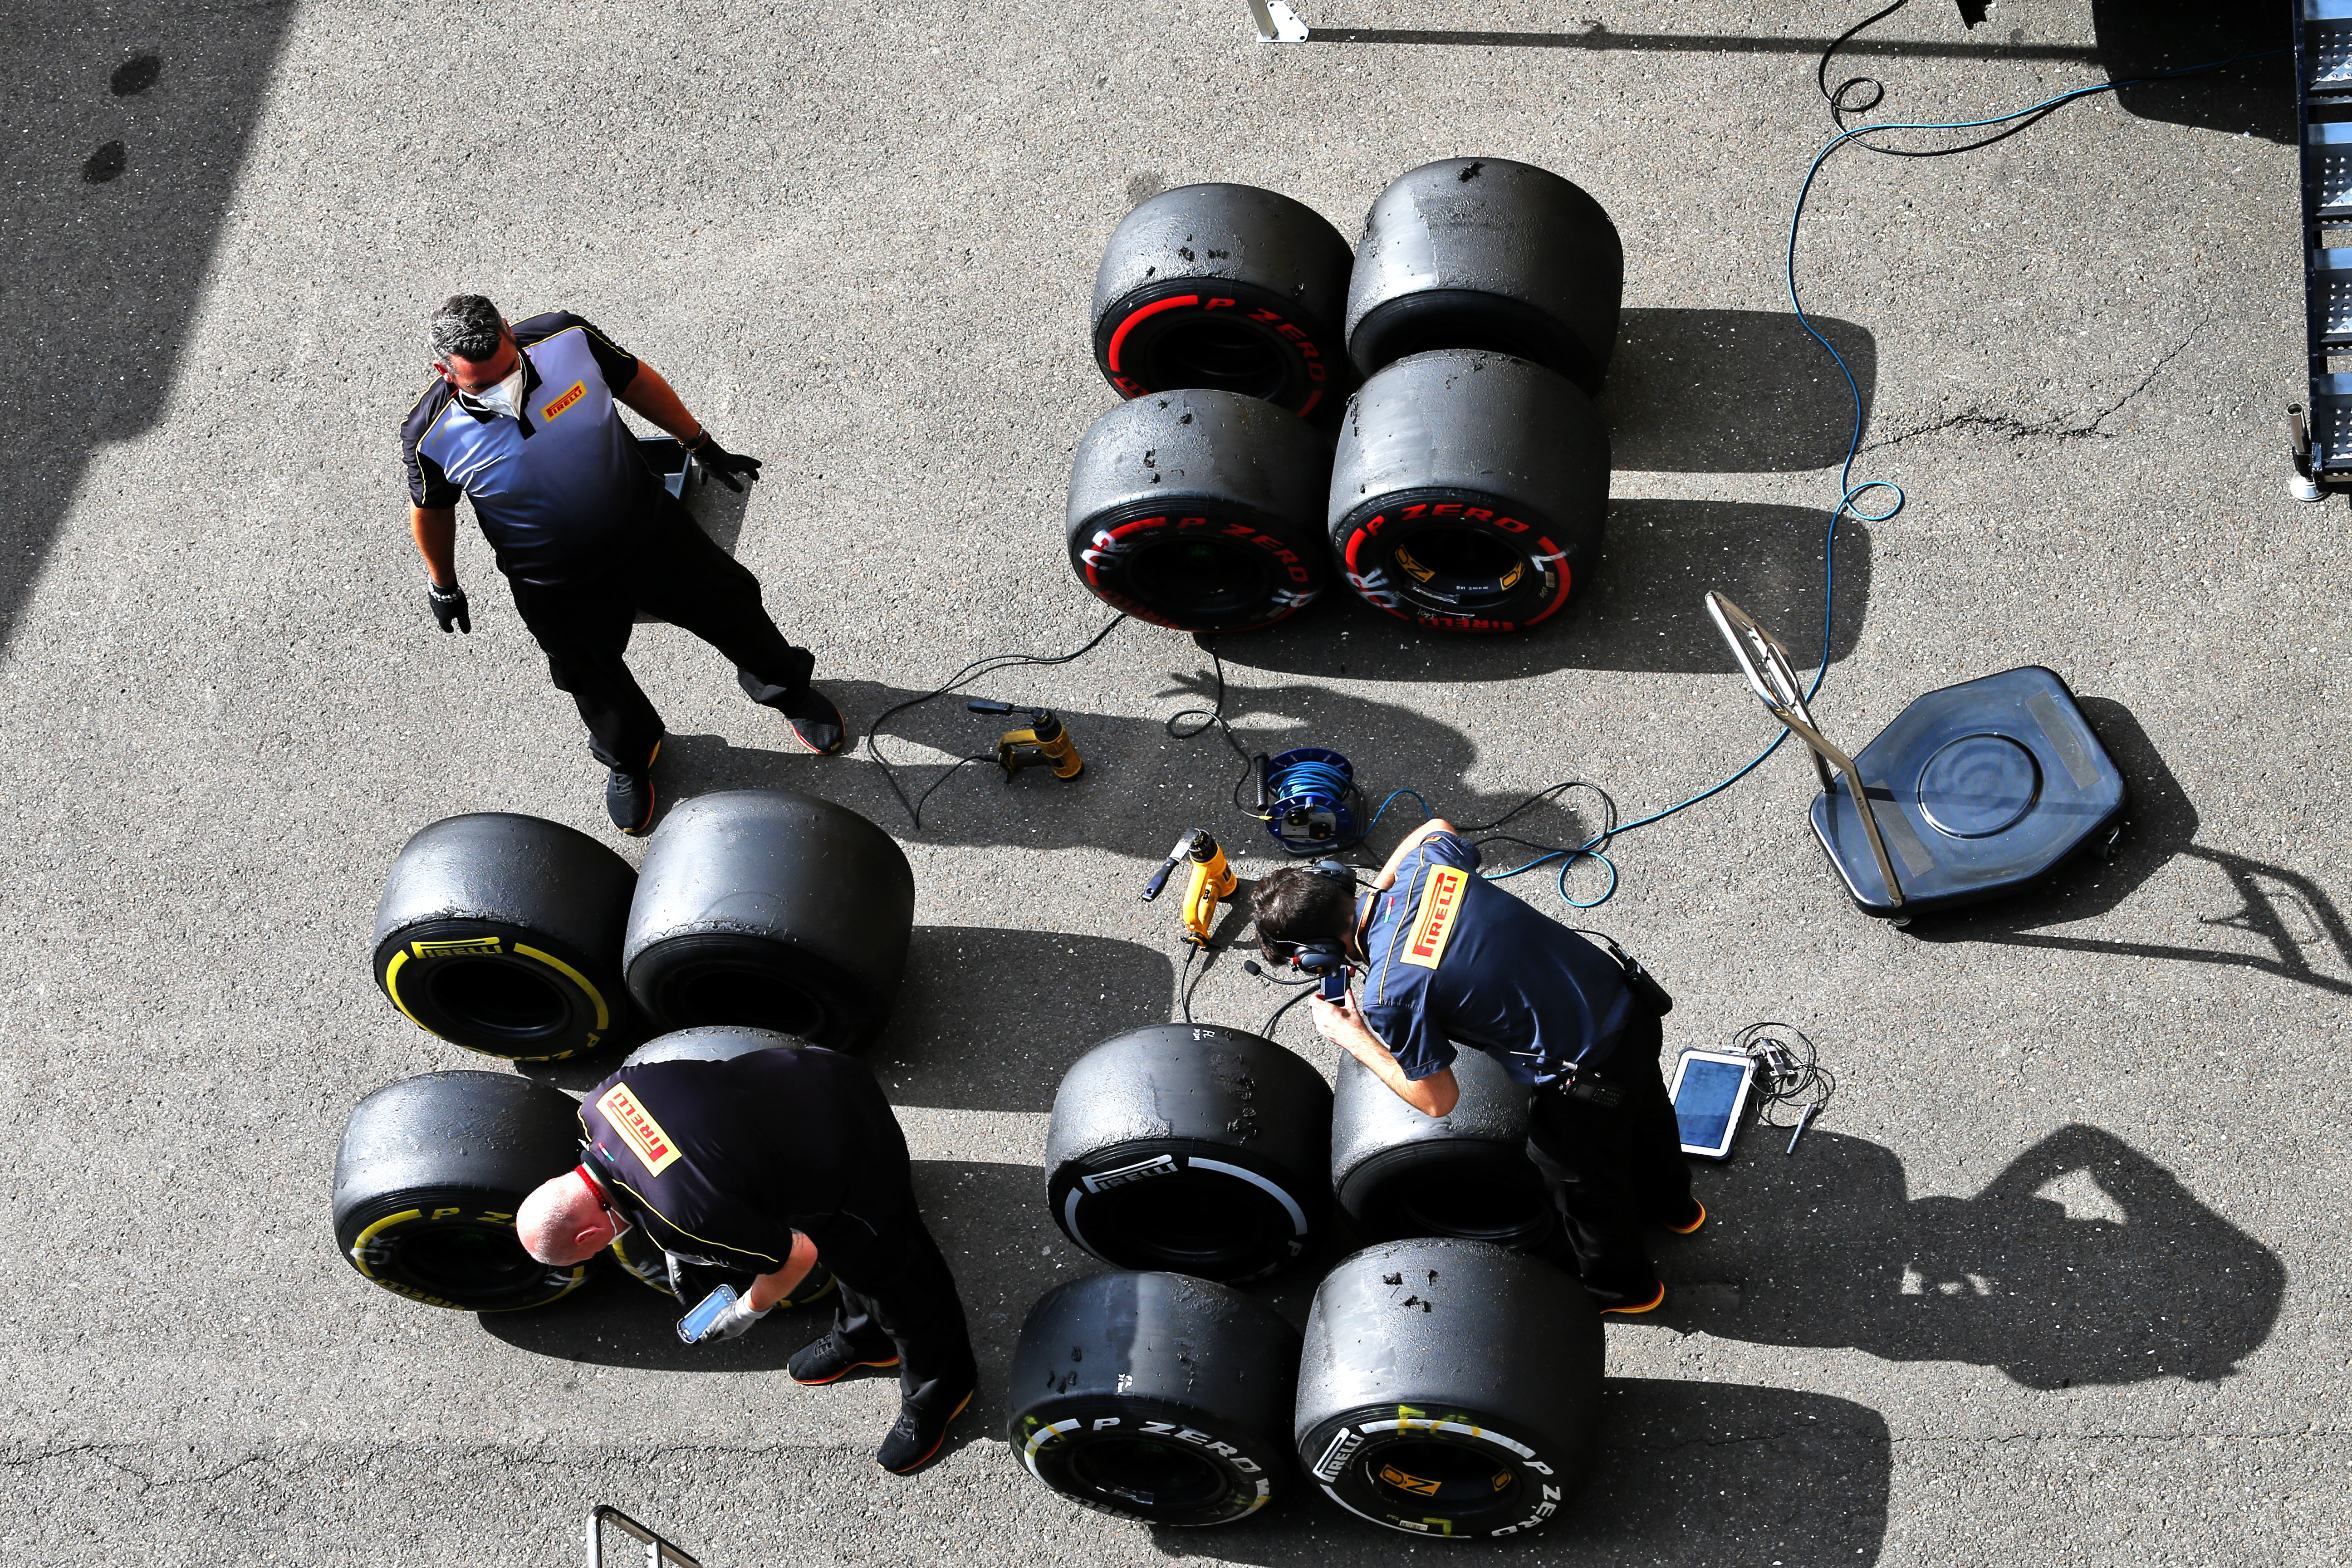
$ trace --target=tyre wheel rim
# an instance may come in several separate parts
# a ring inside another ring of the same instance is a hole
[[[562,1033],[572,1018],[572,1002],[541,967],[499,958],[485,957],[443,961],[429,972],[428,992],[433,1008],[471,1034],[492,1039],[520,1043],[544,1039]]]
[[[1398,589],[1410,601],[1433,608],[1455,612],[1491,608],[1506,605],[1525,592],[1531,574],[1525,554],[1493,535],[1472,529],[1438,527],[1419,531],[1391,548]]]
[[[1153,378],[1166,388],[1210,388],[1265,399],[1277,397],[1287,383],[1292,353],[1284,342],[1244,321],[1208,316],[1176,321],[1161,330],[1151,343],[1149,359]]]
[[[1293,1226],[1278,1205],[1263,1193],[1227,1178],[1197,1176],[1192,1179],[1164,1179],[1113,1192],[1108,1215],[1088,1225],[1105,1237],[1120,1238],[1122,1252],[1143,1267],[1163,1267],[1217,1279],[1258,1265],[1269,1250],[1269,1237],[1289,1237]]]
[[[548,1275],[547,1267],[529,1258],[511,1227],[476,1223],[458,1223],[421,1228],[401,1236],[391,1272],[436,1296],[470,1304],[520,1295]]]
[[[1180,537],[1137,551],[1128,569],[1128,581],[1134,596],[1158,612],[1181,620],[1199,621],[1259,610],[1271,600],[1274,589],[1263,552],[1219,539]]]
[[[667,989],[665,1012],[677,1028],[708,1025],[730,1025],[764,1029],[796,1037],[814,1037],[824,1023],[825,1008],[807,991],[766,970],[740,964],[704,964],[679,974]]]
[[[1083,1491],[1158,1511],[1179,1512],[1201,1509],[1217,1501],[1228,1490],[1224,1477],[1208,1460],[1182,1447],[1148,1438],[1116,1438],[1086,1444],[1072,1454],[1069,1463],[1072,1479]]]
[[[1550,1214],[1547,1198],[1524,1185],[1489,1174],[1440,1173],[1434,1179],[1413,1184],[1399,1203],[1399,1213],[1417,1233],[1468,1239],[1504,1242],[1523,1238],[1547,1228]]]
[[[1431,1439],[1386,1444],[1360,1462],[1371,1489],[1383,1503],[1417,1515],[1436,1512],[1460,1520],[1507,1504],[1518,1489],[1518,1477],[1488,1452],[1470,1445]]]

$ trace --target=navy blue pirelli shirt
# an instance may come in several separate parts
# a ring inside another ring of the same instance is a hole
[[[901,1130],[873,1073],[854,1058],[818,1047],[782,1047],[720,1061],[671,1061],[624,1068],[592,1089],[581,1107],[588,1167],[606,1186],[616,1205],[664,1248],[688,1260],[763,1275],[782,1267],[796,1231],[807,1234],[821,1252],[851,1253],[908,1202],[908,1158]]]
[[[1570,1066],[1598,1065],[1630,1016],[1633,1000],[1617,964],[1603,950],[1478,876],[1479,850],[1454,833],[1431,834],[1406,858],[1391,889],[1376,893],[1363,939],[1370,962],[1358,1005],[1366,1022],[1390,1049],[1409,1080],[1418,1081],[1451,1066],[1461,1045],[1495,1057],[1514,1080],[1532,1087],[1554,1080]]]
[[[524,582],[553,585],[593,577],[618,565],[660,498],[661,489],[616,410],[615,398],[635,377],[639,362],[577,315],[551,311],[512,324],[526,374],[519,419],[478,405],[438,379],[406,417],[401,437],[412,502],[422,508],[453,508],[461,495],[469,500],[503,574]]]

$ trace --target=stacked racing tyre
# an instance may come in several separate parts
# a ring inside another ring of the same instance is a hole
[[[1113,386],[1129,398],[1177,389],[1216,389],[1262,400],[1305,417],[1336,402],[1345,363],[1342,321],[1352,258],[1344,237],[1311,208],[1277,193],[1234,184],[1205,184],[1170,189],[1137,205],[1117,227],[1098,265],[1093,304],[1093,342],[1097,365]]]
[[[1146,395],[1105,414],[1079,443],[1069,487],[1066,536],[1071,565],[1089,590],[1113,606],[1153,624],[1195,633],[1244,630],[1273,624],[1313,602],[1328,584],[1332,568],[1321,537],[1331,460],[1329,445],[1315,429],[1277,407],[1232,391],[1186,390]]]
[[[651,840],[629,916],[623,955],[628,990],[643,1012],[664,1031],[721,1024],[768,1030],[839,1050],[862,1051],[880,1033],[902,978],[911,934],[915,886],[904,852],[882,829],[853,811],[798,792],[772,787],[696,797],[674,809]]]
[[[1389,1528],[1424,1537],[1493,1538],[1524,1534],[1554,1519],[1580,1483],[1593,1455],[1603,1358],[1601,1329],[1591,1300],[1572,1278],[1549,1265],[1486,1243],[1429,1238],[1384,1244],[1345,1259],[1318,1289],[1307,1324],[1294,1424],[1297,1454],[1314,1485],[1347,1510]]]
[[[512,1222],[526,1194],[577,1163],[581,1129],[575,1103],[561,1091],[515,1076],[471,1071],[444,1071],[397,1081],[367,1096],[352,1112],[341,1140],[334,1175],[333,1218],[338,1245],[359,1273],[389,1291],[428,1305],[469,1311],[514,1310],[543,1306],[568,1294],[586,1279],[587,1265],[555,1267],[536,1262],[522,1249]]]
[[[416,833],[394,861],[379,901],[373,972],[387,997],[414,1022],[445,1040],[478,1051],[520,1061],[566,1058],[605,1043],[628,1015],[620,954],[636,875],[614,851],[574,829],[533,816],[484,812],[445,819]]]
[[[710,1268],[700,1264],[673,1264],[668,1254],[635,1227],[616,1237],[607,1249],[629,1277],[690,1307],[721,1283],[745,1294],[754,1277],[747,1272]],[[806,1042],[772,1032],[737,1026],[718,1026],[688,1029],[659,1037],[630,1052],[620,1070],[653,1064],[685,1060],[726,1061],[761,1050],[801,1048]],[[820,1259],[796,1288],[793,1296],[777,1303],[781,1309],[803,1305],[830,1294],[836,1280]]]
[[[1597,397],[1613,352],[1622,289],[1622,249],[1615,226],[1599,203],[1571,182],[1537,167],[1507,160],[1456,158],[1423,165],[1397,178],[1370,211],[1350,280],[1346,317],[1349,356],[1365,376],[1412,354],[1440,349],[1484,349],[1508,353],[1541,363]]]
[[[1528,1089],[1514,1082],[1486,1052],[1464,1049],[1452,1066],[1460,1099],[1446,1117],[1431,1119],[1403,1101],[1352,1057],[1341,1052],[1334,1091],[1331,1172],[1336,1201],[1369,1239],[1381,1240],[1413,1237],[1445,1237],[1485,1241],[1518,1249],[1541,1247],[1554,1236],[1558,1223],[1548,1184],[1526,1154]]]
[[[1244,1519],[1293,1488],[1296,1473],[1287,1438],[1299,1352],[1298,1332],[1274,1311],[1219,1285],[1181,1275],[1153,1272],[1107,1274],[1058,1286],[1030,1309],[1013,1351],[1008,1380],[1013,1408],[1008,1435],[1013,1452],[1037,1479],[1069,1500],[1097,1511],[1156,1525],[1206,1526]]]
[[[1328,1215],[1330,1090],[1302,1058],[1259,1036],[1213,1026],[1163,1025],[1129,1031],[1094,1048],[1071,1068],[1057,1089],[1048,1133],[1048,1197],[1055,1219],[1073,1243],[1118,1268],[1171,1270],[1230,1283],[1267,1277],[1306,1252]]]
[[[1538,624],[1559,611],[1598,559],[1609,494],[1610,447],[1605,426],[1590,398],[1560,375],[1524,359],[1474,349],[1417,354],[1384,368],[1357,393],[1342,426],[1328,496],[1329,541],[1351,587],[1369,603],[1402,620],[1435,630],[1506,633]]]

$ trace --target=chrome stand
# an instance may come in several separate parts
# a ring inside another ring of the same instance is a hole
[[[1255,26],[1257,41],[1263,43],[1304,43],[1309,38],[1309,26],[1285,0],[1246,0],[1247,6]]]
[[[603,1504],[594,1509],[587,1522],[587,1568],[605,1568],[602,1527],[608,1523],[620,1532],[645,1545],[645,1568],[702,1568],[698,1560],[614,1508]]]

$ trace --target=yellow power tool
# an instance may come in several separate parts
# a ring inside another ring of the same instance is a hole
[[[1189,862],[1189,876],[1179,913],[1188,932],[1185,940],[1199,947],[1207,947],[1220,900],[1233,897],[1239,887],[1220,846],[1205,830],[1192,829],[1178,840],[1166,860],[1150,879],[1141,896],[1144,901],[1153,901],[1164,889],[1171,873],[1180,863]]]
[[[1005,731],[998,742],[997,759],[1009,786],[1021,768],[1049,765],[1057,778],[1067,782],[1079,776],[1084,765],[1066,728],[1051,710],[1022,708],[992,700],[971,700],[967,705],[969,711],[989,714],[1025,713],[1032,721],[1031,727]]]

